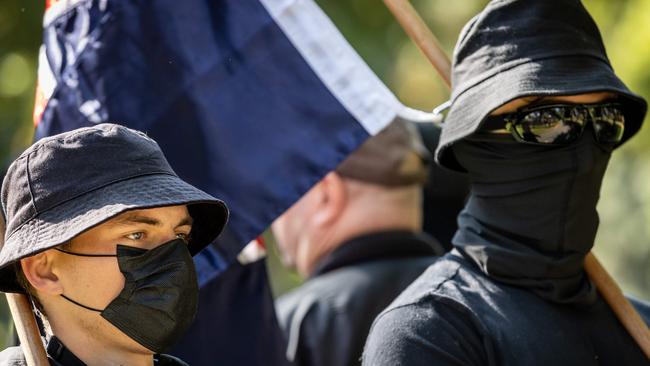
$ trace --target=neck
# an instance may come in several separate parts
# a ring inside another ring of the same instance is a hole
[[[325,257],[348,241],[356,237],[376,232],[384,231],[401,230],[417,232],[421,231],[421,216],[417,208],[412,210],[404,210],[404,212],[392,212],[395,214],[387,214],[388,210],[376,211],[378,214],[352,215],[342,215],[335,225],[329,227],[315,235],[299,247],[305,248],[296,261],[296,266],[299,272],[302,276],[307,277],[311,275],[318,264]]]
[[[459,230],[452,240],[455,247],[476,263],[484,273],[496,280],[526,288],[551,301],[561,303],[587,303],[595,300],[595,290],[586,277],[583,268],[584,257],[592,248],[598,226],[598,215],[596,209],[601,184],[610,154],[594,142],[593,135],[585,133],[575,143],[560,147],[532,146],[516,143],[465,140],[454,146],[454,154],[470,173],[471,191],[466,206],[458,218]]]
[[[62,312],[63,309],[56,309],[60,311],[48,311],[50,315],[48,319],[53,333],[65,347],[84,363],[90,366],[111,366],[120,365],[153,366],[153,354],[138,344],[126,346],[124,344],[108,340],[107,333],[112,333],[117,336],[111,338],[123,338],[128,337],[101,318],[94,321],[78,321],[77,312],[73,311]],[[85,315],[82,319],[86,320],[89,316]],[[77,317],[74,321],[71,316]]]
[[[466,208],[458,217],[459,228],[453,239],[454,247],[477,266],[481,271],[494,280],[519,287],[527,288],[548,301],[559,303],[588,304],[596,298],[594,288],[583,271],[583,261],[586,253],[578,250],[567,250],[557,245],[555,250],[550,249],[551,246],[535,238],[526,237],[527,231],[514,231],[507,227],[499,225],[499,221],[508,222],[517,222],[517,218],[496,215],[499,220],[493,220],[495,215],[484,215],[486,212],[472,208],[478,206],[486,207],[477,202],[475,196],[470,196]]]

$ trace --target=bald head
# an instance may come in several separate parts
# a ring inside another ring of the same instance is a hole
[[[401,230],[420,231],[422,216],[420,203],[421,199],[421,187],[417,184],[404,186],[390,187],[343,177],[335,172],[331,172],[287,211],[275,221],[272,227],[285,264],[294,267],[304,276],[310,275],[316,264],[326,255],[348,240],[360,235],[374,232],[392,230]]]

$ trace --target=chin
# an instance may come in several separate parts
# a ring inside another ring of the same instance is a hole
[[[132,353],[147,355],[153,355],[157,353],[149,349],[142,345],[125,335],[127,343],[125,346],[131,354]]]
[[[134,354],[145,355],[153,355],[157,353],[147,348],[128,336],[119,329],[112,324],[108,322],[103,318],[103,329],[107,335],[106,341],[112,343],[117,349],[122,350],[128,353]]]

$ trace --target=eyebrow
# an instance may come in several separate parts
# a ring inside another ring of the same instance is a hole
[[[115,220],[112,224],[117,225],[140,224],[155,226],[162,226],[162,223],[158,219],[143,215],[139,215],[135,214],[133,215],[128,215],[119,219]],[[191,226],[193,222],[191,216],[185,216],[175,227],[190,225]]]

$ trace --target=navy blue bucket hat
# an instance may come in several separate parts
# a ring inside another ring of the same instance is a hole
[[[0,292],[23,292],[17,281],[13,264],[19,260],[67,242],[82,233],[128,210],[178,205],[188,205],[188,210],[194,221],[188,245],[190,252],[194,255],[215,239],[226,224],[228,211],[223,202],[181,180],[170,167],[157,143],[143,133],[113,124],[101,124],[75,130],[39,140],[19,156],[8,169],[2,185],[1,196],[2,207],[6,222],[5,240],[0,252]]]
[[[457,141],[474,133],[491,111],[515,99],[527,96],[550,96],[571,95],[604,91],[617,93],[625,115],[625,130],[622,144],[640,130],[647,108],[646,100],[631,92],[615,74],[608,59],[599,30],[593,20],[579,0],[546,1],[536,0],[499,0],[490,2],[484,10],[468,22],[462,31],[454,51],[452,70],[452,85],[451,106],[444,123],[439,145],[436,154],[436,161],[445,167],[460,171],[464,170],[457,162],[450,147]]]

